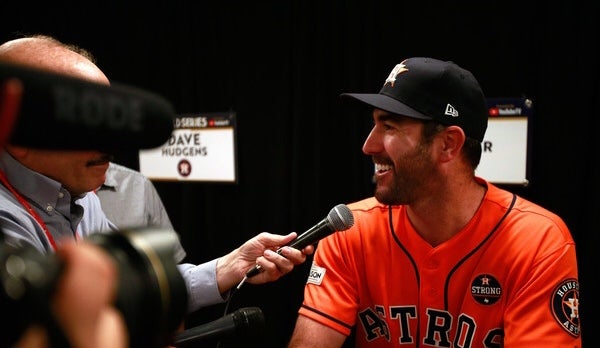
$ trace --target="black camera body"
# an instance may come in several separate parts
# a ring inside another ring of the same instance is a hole
[[[118,285],[115,307],[122,313],[128,329],[130,347],[151,348],[165,347],[172,343],[175,332],[180,326],[187,311],[187,289],[174,257],[177,238],[175,231],[149,227],[145,228],[130,229],[109,233],[94,233],[85,240],[101,247],[115,260],[118,271]],[[62,271],[62,264],[55,253],[44,254],[31,247],[15,248],[1,241],[0,249],[0,309],[14,317],[0,336],[0,347],[9,347],[16,342],[26,328],[33,324],[38,324],[47,327],[51,335],[58,329],[51,315],[49,307],[54,290]]]

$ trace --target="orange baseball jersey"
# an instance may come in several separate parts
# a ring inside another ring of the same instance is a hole
[[[489,187],[480,208],[468,224],[451,239],[435,247],[424,241],[414,229],[407,218],[405,206],[385,206],[371,198],[348,205],[353,212],[355,224],[348,230],[335,233],[319,242],[304,292],[304,299],[299,314],[313,319],[348,336],[354,327],[357,347],[581,347],[578,310],[579,300],[578,274],[574,240],[563,220],[552,212],[477,178]]]

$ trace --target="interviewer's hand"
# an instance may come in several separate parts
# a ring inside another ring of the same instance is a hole
[[[276,280],[293,270],[294,266],[302,263],[306,261],[306,256],[311,255],[314,251],[314,246],[310,245],[301,250],[289,247],[283,247],[281,251],[281,255],[274,252],[280,247],[294,240],[298,235],[294,232],[284,235],[279,235],[266,232],[263,232],[247,241],[238,248],[218,260],[217,267],[217,282],[219,286],[219,290],[223,293],[239,283],[244,277],[247,271],[257,264],[261,266],[263,270],[261,273],[248,279],[248,283],[257,284],[264,283]]]

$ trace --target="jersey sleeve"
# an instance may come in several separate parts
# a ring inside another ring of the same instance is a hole
[[[530,260],[531,264],[527,267],[521,264],[516,265],[512,279],[518,279],[511,296],[508,301],[504,316],[504,347],[581,347],[579,315],[579,294],[578,271],[575,244],[566,225],[559,217],[544,210],[535,210],[535,208],[526,207],[524,208],[538,214],[537,219],[529,219],[520,223],[520,234],[521,250],[529,250],[534,257]]]
[[[532,268],[532,273],[527,275],[528,281],[510,300],[505,315],[505,334],[504,341],[505,347],[519,347],[523,346],[532,347],[565,346],[576,347],[580,346],[579,313],[579,286],[577,276],[577,269],[574,244],[569,244],[549,255]]]
[[[358,234],[358,230],[352,228],[345,231],[336,233],[320,241],[317,247],[305,290],[303,304],[298,313],[310,318],[345,335],[349,335],[356,319],[359,297],[356,279],[364,279],[357,276],[355,272],[361,268],[360,258],[356,256],[350,247],[347,239],[353,237]]]

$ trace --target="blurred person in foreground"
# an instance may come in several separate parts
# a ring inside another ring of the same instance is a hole
[[[109,347],[122,348],[127,347],[127,330],[123,319],[113,305],[116,283],[116,268],[111,258],[100,247],[87,243],[77,244],[71,242],[63,244],[56,254],[64,266],[48,309],[56,327],[52,335],[60,334],[72,347],[85,348],[98,348]],[[0,146],[4,145],[9,137],[18,113],[23,86],[16,78],[0,82]],[[32,323],[15,340],[12,346],[16,348],[38,348],[48,347],[50,342],[49,333],[42,323]]]
[[[568,228],[559,216],[535,204],[496,186],[474,174],[482,153],[482,144],[488,121],[486,102],[479,84],[473,75],[453,62],[421,57],[402,60],[391,71],[379,93],[373,94],[348,93],[341,96],[360,102],[372,111],[373,126],[363,145],[363,152],[372,158],[375,165],[375,196],[349,205],[355,217],[355,225],[343,233],[334,234],[322,240],[317,248],[301,306],[289,347],[341,347],[353,333],[355,347],[581,347],[579,315],[579,287],[575,244]]]

